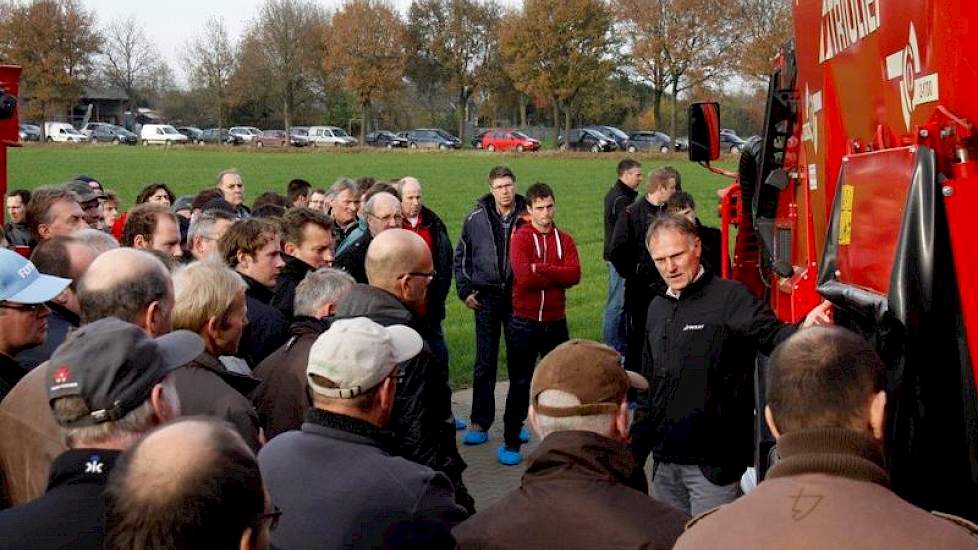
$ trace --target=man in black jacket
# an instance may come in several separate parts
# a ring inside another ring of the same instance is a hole
[[[399,365],[398,390],[388,427],[395,435],[396,454],[445,474],[454,484],[457,502],[471,513],[474,509],[474,501],[465,488],[462,477],[466,465],[457,450],[451,410],[451,390],[429,345],[426,341],[424,347],[417,356]],[[384,326],[400,324],[412,327],[420,333],[423,326],[422,314],[426,301],[427,288],[434,276],[432,257],[422,238],[404,229],[391,229],[380,234],[372,242],[367,254],[366,269],[370,285],[354,285],[338,303],[334,320],[364,317]]]
[[[702,255],[701,260],[704,267],[718,276],[722,276],[722,234],[720,229],[704,226],[700,221],[697,215],[695,201],[689,193],[682,191],[676,191],[667,203],[666,210],[669,214],[684,217],[696,226],[698,234],[702,247]]]
[[[288,321],[292,322],[296,288],[307,274],[322,267],[330,267],[334,259],[334,250],[332,230],[332,222],[326,214],[304,207],[293,207],[281,218],[285,233],[283,249],[285,260],[285,265],[280,273],[275,286],[271,305],[280,311]]]
[[[31,233],[26,221],[26,209],[30,199],[31,195],[30,191],[23,189],[19,189],[8,193],[6,200],[6,209],[10,220],[3,227],[8,243],[12,246],[30,246],[32,239]]]
[[[234,223],[223,235],[219,243],[219,250],[225,262],[242,276],[247,286],[246,295],[248,325],[244,329],[238,355],[246,361],[252,369],[266,357],[283,344],[287,338],[288,322],[280,312],[269,304],[273,297],[273,290],[280,272],[285,264],[281,256],[279,224],[268,219],[250,218]]]
[[[675,191],[678,183],[670,169],[660,167],[650,175],[645,196],[626,208],[617,221],[612,236],[609,256],[615,269],[625,280],[624,296],[626,321],[626,343],[625,366],[630,370],[638,370],[641,363],[642,341],[645,333],[646,315],[649,303],[656,294],[665,292],[663,281],[653,265],[645,243],[646,234],[650,224],[665,211],[665,204]]]
[[[611,260],[611,247],[613,234],[617,221],[627,207],[633,203],[638,195],[637,188],[641,184],[642,175],[641,164],[633,159],[623,159],[617,166],[618,179],[605,195],[604,202],[604,247],[603,256],[609,272],[608,294],[603,317],[603,342],[625,356],[626,348],[626,332],[624,324],[624,279],[615,268]]]
[[[473,400],[470,426],[464,437],[465,444],[476,445],[488,442],[488,431],[494,420],[495,408],[494,393],[498,363],[499,341],[502,332],[509,342],[509,327],[512,311],[512,274],[509,245],[518,218],[527,211],[525,199],[516,192],[516,177],[508,167],[496,166],[489,173],[489,193],[478,200],[474,209],[465,219],[455,252],[454,267],[458,296],[475,314],[476,354],[473,377]]]
[[[755,298],[743,284],[717,277],[701,265],[702,246],[695,225],[685,218],[666,215],[655,220],[649,230],[648,248],[667,289],[665,293],[654,298],[648,309],[648,323],[643,344],[641,372],[650,381],[649,395],[642,395],[631,432],[633,449],[641,465],[652,452],[655,462],[652,495],[694,516],[735,499],[739,479],[753,458],[754,403],[752,377],[757,351],[767,354],[799,328],[777,320],[767,304]],[[827,301],[810,312],[801,326],[829,323]]]

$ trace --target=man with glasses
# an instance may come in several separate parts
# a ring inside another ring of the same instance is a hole
[[[478,445],[488,442],[488,430],[493,422],[495,411],[494,392],[497,372],[500,334],[505,332],[508,349],[510,342],[509,324],[512,312],[512,269],[510,263],[509,245],[517,218],[526,212],[526,200],[516,192],[516,177],[508,167],[498,165],[490,171],[488,176],[489,192],[478,200],[474,209],[465,219],[455,252],[454,267],[458,297],[474,312],[476,341],[471,422],[463,440],[466,445]]]
[[[0,343],[0,401],[7,394],[26,372],[14,358],[21,351],[44,344],[47,331],[47,319],[51,312],[44,303],[60,295],[72,280],[40,274],[32,263],[13,251],[0,249]]]
[[[403,220],[400,200],[392,194],[381,192],[370,197],[364,205],[364,213],[367,223],[368,231],[364,233],[354,242],[345,247],[334,261],[334,266],[347,272],[359,283],[364,284],[368,283],[366,271],[364,267],[368,249],[372,240],[381,233],[387,230],[401,227]]]
[[[202,260],[214,254],[219,252],[218,242],[230,226],[234,223],[235,219],[233,215],[225,211],[217,209],[202,211],[190,224],[187,237],[188,250],[195,260]]]

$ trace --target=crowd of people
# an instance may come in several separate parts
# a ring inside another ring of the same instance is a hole
[[[214,187],[179,198],[163,183],[147,185],[129,211],[97,179],[83,176],[61,185],[9,192],[0,261],[0,548],[673,548],[841,547],[904,548],[975,548],[978,529],[961,519],[920,511],[890,492],[881,446],[886,404],[881,361],[861,337],[831,324],[829,303],[820,304],[798,325],[784,324],[741,284],[721,278],[720,232],[700,224],[694,202],[671,167],[652,171],[644,189],[641,163],[625,159],[605,200],[605,246],[609,283],[602,343],[570,338],[566,316],[566,292],[582,280],[575,238],[555,221],[557,194],[547,183],[533,183],[521,195],[512,169],[494,166],[453,247],[445,222],[424,204],[423,184],[412,176],[389,182],[342,178],[325,190],[298,179],[245,205],[245,182],[235,169],[218,173]],[[495,457],[505,467],[527,464],[521,485],[492,505],[478,509],[462,478],[466,468],[455,439],[474,447],[490,442],[500,340],[505,339],[509,388]],[[448,379],[449,355],[442,326],[453,279],[458,297],[474,314],[476,355],[471,418],[455,418]],[[740,477],[753,461],[754,422],[753,363],[757,352],[772,354],[764,416],[779,445],[780,459],[758,487],[744,497]],[[541,440],[533,455],[523,457],[531,432]],[[651,456],[652,478],[643,469]]]

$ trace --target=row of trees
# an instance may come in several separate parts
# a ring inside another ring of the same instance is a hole
[[[361,134],[379,124],[397,127],[421,123],[450,126],[463,138],[467,122],[551,125],[554,135],[580,121],[641,124],[677,132],[683,99],[715,92],[736,77],[747,90],[763,80],[777,47],[789,38],[790,10],[789,2],[753,0],[526,0],[520,9],[505,10],[493,0],[414,0],[404,17],[383,0],[348,0],[332,14],[312,0],[266,0],[239,41],[230,36],[221,19],[210,19],[183,49],[182,60],[191,87],[183,90],[174,85],[174,77],[138,21],[126,17],[99,28],[93,15],[77,0],[0,0],[0,61],[24,64],[23,88],[35,119],[74,102],[85,84],[97,83],[125,90],[135,105],[156,106],[171,118],[190,123],[227,125],[230,121],[281,125],[326,120],[344,126],[356,116]]]

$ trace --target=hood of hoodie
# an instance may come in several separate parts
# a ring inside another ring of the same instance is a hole
[[[379,288],[357,283],[349,290],[337,304],[333,320],[361,317],[366,317],[384,326],[396,324],[413,325],[414,317],[410,310],[392,294]]]

